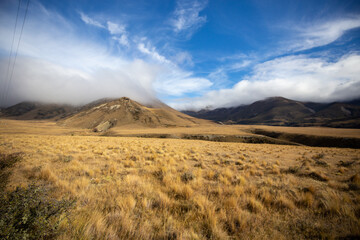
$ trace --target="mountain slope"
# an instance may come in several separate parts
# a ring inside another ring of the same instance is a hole
[[[6,118],[22,120],[31,120],[35,119],[39,120],[46,119],[53,119],[55,120],[63,118],[75,111],[76,107],[68,105],[52,104],[48,104],[32,102],[23,102],[1,110],[1,116]]]
[[[227,123],[248,124],[281,125],[288,126],[308,126],[315,125],[320,126],[343,127],[360,127],[360,106],[358,105],[347,103],[334,103],[328,104],[296,101],[280,97],[274,97],[255,102],[249,105],[230,108],[221,108],[213,110],[202,110],[197,112],[187,111],[183,112],[189,115],[200,118]]]
[[[200,120],[177,111],[163,104],[156,104],[158,107],[146,107],[137,102],[125,97],[113,100],[112,100],[89,107],[86,107],[81,111],[61,121],[60,124],[67,126],[85,128],[93,128],[97,131],[102,131],[115,126],[133,125],[151,127],[166,126],[164,127],[175,126],[194,126],[202,123],[206,120]]]

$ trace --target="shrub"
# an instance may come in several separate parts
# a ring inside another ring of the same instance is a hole
[[[50,198],[47,194],[47,189],[43,186],[36,186],[33,183],[26,188],[18,188],[13,191],[0,196],[0,215],[2,216],[0,220],[0,239],[53,239],[58,233],[59,225],[64,219],[69,208],[73,205],[74,201],[64,200],[58,200]]]

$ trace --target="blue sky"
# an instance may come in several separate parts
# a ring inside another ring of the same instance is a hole
[[[360,97],[360,1],[324,1],[320,0],[278,1],[261,0],[245,1],[190,1],[186,0],[170,1],[73,1],[31,0],[10,84],[8,74],[9,59],[18,4],[18,0],[3,0],[0,4],[0,48],[1,90],[9,89],[8,98],[2,103],[8,105],[27,100],[81,104],[104,97],[116,97],[127,96],[145,104],[157,98],[179,110],[238,106],[273,96],[282,96],[297,100],[325,102],[348,100]],[[27,0],[22,0],[15,38],[15,47],[18,40]],[[11,66],[15,57],[12,53],[10,60]]]

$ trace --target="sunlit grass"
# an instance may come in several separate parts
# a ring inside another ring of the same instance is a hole
[[[287,239],[291,236],[297,239],[341,237],[360,234],[359,158],[360,152],[354,149],[317,148],[273,145],[260,145],[237,143],[222,143],[190,140],[123,138],[91,136],[66,136],[11,134],[1,134],[0,139],[0,151],[4,153],[23,152],[23,161],[17,164],[8,184],[8,190],[34,182],[50,184],[54,188],[53,197],[60,198],[77,199],[76,206],[71,212],[68,222],[63,224],[60,239],[224,239],[229,238],[242,239],[250,238],[261,239],[268,238]],[[327,164],[319,164],[320,160]]]

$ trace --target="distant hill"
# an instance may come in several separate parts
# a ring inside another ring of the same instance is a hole
[[[7,108],[1,109],[0,116],[6,118],[22,120],[35,120],[52,119],[57,120],[68,116],[76,110],[76,107],[70,105],[52,104],[48,104],[32,102],[23,102],[18,104],[17,104]]]
[[[253,104],[229,108],[220,108],[212,110],[201,110],[197,112],[191,111],[184,111],[185,114],[199,118],[222,122],[226,124],[259,124],[268,125],[291,126],[322,126],[337,127],[360,128],[360,109],[359,100],[341,103],[339,102],[325,104],[323,103],[304,102],[296,101],[280,97],[273,97],[263,100],[252,103]]]
[[[86,105],[83,107],[76,113],[60,121],[59,123],[66,126],[94,129],[96,131],[104,131],[111,127],[129,125],[137,126],[156,127],[160,126],[164,127],[181,126],[194,126],[206,122],[206,121],[198,119],[177,111],[160,102],[154,104],[150,107],[144,106],[137,102],[125,97],[118,99],[105,101],[101,101],[97,104]]]

